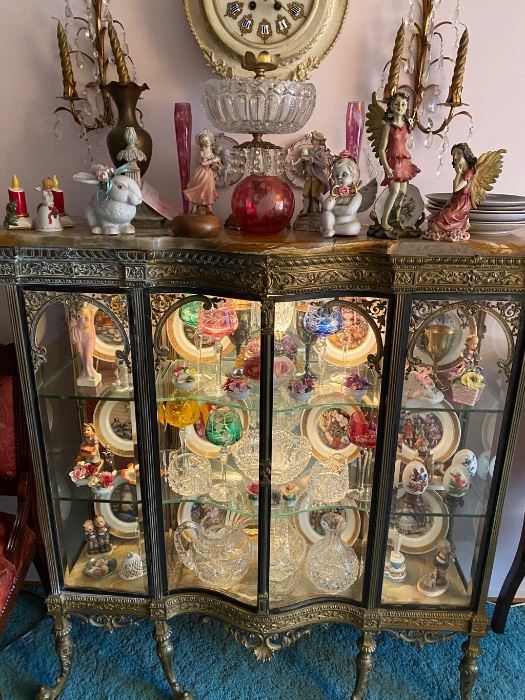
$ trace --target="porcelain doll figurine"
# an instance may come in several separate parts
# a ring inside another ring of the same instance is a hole
[[[323,209],[321,217],[321,230],[324,237],[331,237],[335,235],[357,236],[361,229],[361,225],[356,216],[362,204],[363,196],[358,190],[360,175],[359,167],[354,159],[343,152],[336,160],[331,171],[331,182],[333,186],[329,195],[323,202]]]
[[[212,210],[212,206],[218,198],[216,190],[215,173],[223,167],[220,157],[213,152],[213,147],[215,139],[213,134],[207,129],[196,136],[196,143],[200,148],[199,161],[193,172],[188,186],[184,191],[184,196],[191,204],[191,214],[213,214]]]
[[[220,156],[214,153],[213,149],[215,138],[212,132],[207,129],[197,135],[196,142],[200,149],[198,163],[193,171],[187,187],[183,192],[185,199],[191,204],[190,215],[181,215],[174,218],[172,230],[177,234],[188,236],[203,236],[217,234],[220,230],[220,220],[213,214],[212,207],[218,198],[216,190],[216,173],[224,169]]]
[[[115,235],[120,234],[131,234],[135,232],[135,228],[131,222],[135,217],[137,206],[142,203],[142,194],[139,186],[132,178],[125,175],[132,167],[128,163],[116,169],[99,164],[93,165],[91,173],[78,173],[73,176],[74,181],[97,186],[97,191],[93,196],[85,211],[86,218],[93,234]]]
[[[370,235],[395,239],[407,230],[400,225],[400,215],[408,185],[421,170],[412,162],[407,143],[412,127],[412,120],[410,114],[410,98],[404,91],[397,91],[388,99],[386,111],[380,106],[374,92],[367,116],[367,129],[374,152],[384,170],[384,178],[381,185],[388,186],[389,193],[380,220],[368,230]],[[408,232],[417,235],[420,231]]]
[[[96,537],[98,549],[98,553],[105,553],[111,551],[110,536],[104,517],[98,514],[93,521]]]
[[[89,519],[83,523],[84,538],[87,544],[87,553],[90,554],[98,553],[97,534],[96,536],[93,520]]]
[[[502,170],[504,149],[483,154],[479,159],[475,157],[467,143],[457,143],[451,149],[452,164],[456,174],[453,183],[453,193],[440,212],[432,216],[428,222],[428,230],[421,236],[427,239],[453,241],[468,240],[470,236],[469,231],[469,214],[472,208],[479,206],[484,200],[487,193],[492,187]]]
[[[37,230],[42,232],[53,231],[61,231],[62,227],[60,220],[58,209],[55,207],[52,189],[53,185],[53,180],[47,176],[42,182],[42,186],[34,189],[42,193],[42,200],[37,209],[37,214],[35,224]]]
[[[97,386],[102,380],[101,374],[96,371],[93,365],[93,357],[96,338],[96,332],[94,322],[94,309],[90,307],[86,302],[77,314],[70,319],[70,331],[71,339],[75,345],[82,364],[82,368],[76,382],[78,386]]]

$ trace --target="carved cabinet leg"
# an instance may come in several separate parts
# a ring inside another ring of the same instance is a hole
[[[460,688],[461,700],[471,700],[473,688],[477,678],[478,672],[478,665],[477,660],[481,655],[481,651],[479,639],[474,637],[469,637],[462,645],[463,656],[460,665]]]
[[[354,692],[352,696],[352,700],[362,700],[367,684],[373,661],[372,657],[376,647],[376,642],[372,633],[365,631],[358,641],[359,652],[356,661],[356,682]]]
[[[55,635],[55,643],[61,666],[61,672],[54,687],[40,687],[36,696],[36,700],[54,700],[60,696],[63,691],[69,675],[71,667],[74,650],[74,643],[71,634],[71,624],[69,620],[66,616],[60,615],[55,617],[54,621]]]
[[[192,700],[192,696],[183,690],[176,680],[173,669],[174,646],[171,640],[171,631],[166,621],[159,621],[155,623],[154,639],[156,640],[156,648],[162,667],[171,689],[175,700]]]

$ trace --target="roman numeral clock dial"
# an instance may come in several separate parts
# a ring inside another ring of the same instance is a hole
[[[315,4],[314,0],[306,0],[302,2],[283,2],[276,0],[242,0],[226,2],[224,17],[230,20],[230,29],[234,31],[236,25],[241,36],[254,35],[249,37],[250,41],[254,43],[261,43],[267,46],[278,44],[291,36],[303,26]]]
[[[241,59],[247,51],[257,52],[264,48],[281,56],[281,65],[272,76],[290,79],[305,79],[330,50],[341,29],[350,0],[182,0],[190,27],[207,61],[217,73],[226,77],[233,75],[247,76],[248,72],[241,67]]]

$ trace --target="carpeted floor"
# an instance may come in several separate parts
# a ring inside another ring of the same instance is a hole
[[[201,624],[196,617],[183,617],[173,622],[172,629],[177,652],[175,668],[179,680],[197,700],[348,700],[353,689],[357,631],[340,624],[314,630],[291,647],[280,652],[267,664],[258,663],[253,654],[228,637],[219,624]],[[152,624],[144,623],[111,634],[74,621],[76,649],[73,666],[62,700],[158,700],[171,697],[157,658],[151,634]],[[447,700],[459,697],[460,638],[420,649],[411,644],[402,643],[383,633],[379,637],[366,700]],[[525,700],[525,608],[511,610],[506,634],[502,636],[491,634],[482,643],[483,655],[480,661],[480,674],[474,696],[476,700]],[[0,687],[4,700],[27,700],[33,697],[39,682],[54,682],[58,668],[51,631],[51,622],[46,618],[31,635],[15,643],[0,654]],[[0,649],[40,618],[42,606],[35,597],[25,593],[16,607],[7,630],[0,642]]]

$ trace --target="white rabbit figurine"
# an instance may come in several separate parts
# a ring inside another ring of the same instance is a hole
[[[124,234],[130,234],[135,232],[134,226],[130,223],[136,214],[136,208],[142,201],[141,189],[134,180],[124,174],[130,168],[129,163],[116,169],[101,165],[92,165],[92,173],[79,172],[72,177],[75,181],[98,186],[98,190],[93,196],[85,211],[86,217],[92,233],[109,235]]]

